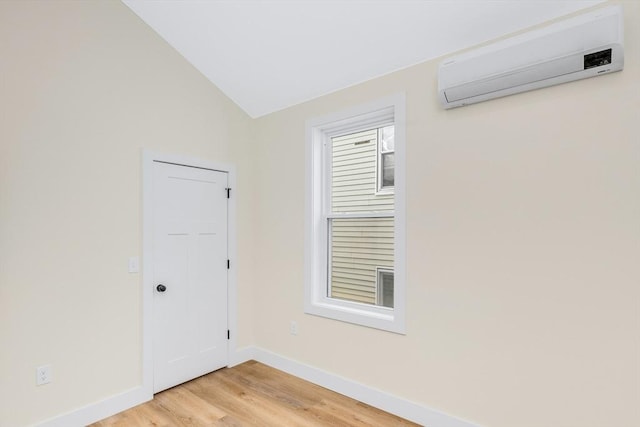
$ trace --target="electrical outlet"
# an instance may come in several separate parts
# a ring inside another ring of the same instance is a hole
[[[296,321],[291,321],[290,324],[290,331],[291,335],[298,335],[298,326]]]
[[[52,369],[51,365],[44,365],[46,366],[41,366],[36,369],[36,384],[38,385],[42,385],[50,383],[52,380]]]

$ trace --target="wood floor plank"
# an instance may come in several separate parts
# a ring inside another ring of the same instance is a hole
[[[157,395],[154,399],[165,410],[174,418],[180,420],[181,425],[186,426],[192,426],[211,425],[229,414],[221,410],[217,406],[212,405],[207,402],[183,387],[176,387]]]
[[[163,408],[154,401],[151,401],[128,410],[95,424],[96,427],[127,427],[131,426],[152,427],[167,427],[176,425],[170,416],[164,412]]]
[[[257,362],[250,361],[232,368],[225,368],[155,395],[153,400],[94,424],[88,427],[130,427],[134,426],[177,427],[319,427],[325,426],[360,427],[418,426],[411,422]]]
[[[249,425],[278,426],[303,426],[307,424],[305,419],[273,397],[259,392],[247,385],[241,386],[235,379],[218,376],[217,381],[209,382],[211,378],[203,378],[204,389],[200,389],[203,397],[213,404],[241,419]],[[209,386],[213,384],[222,384],[218,389]]]

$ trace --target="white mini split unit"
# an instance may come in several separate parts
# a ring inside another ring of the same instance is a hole
[[[622,10],[620,6],[610,6],[586,14],[555,23],[542,29],[525,33],[466,53],[446,60],[440,64],[438,74],[438,85],[439,97],[445,109],[462,106],[535,89],[622,70],[624,65],[623,44],[623,27]]]

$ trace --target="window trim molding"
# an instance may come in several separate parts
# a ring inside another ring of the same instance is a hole
[[[405,135],[406,117],[404,92],[321,117],[306,121],[305,180],[305,275],[304,308],[306,313],[401,334],[405,334],[406,280],[406,225],[405,166],[406,162],[405,147]],[[327,264],[328,245],[327,232],[327,221],[322,209],[327,199],[329,190],[323,184],[329,160],[323,153],[331,137],[386,125],[395,124],[395,155],[396,164],[394,190],[395,195],[394,252],[394,309],[343,300],[328,298],[322,290],[326,287],[328,277]]]

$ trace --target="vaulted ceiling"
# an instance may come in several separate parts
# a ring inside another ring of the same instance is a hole
[[[252,117],[258,117],[421,62],[438,57],[598,4],[603,0],[429,0],[208,0],[122,0],[132,10],[209,79]]]

